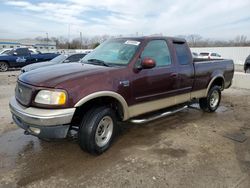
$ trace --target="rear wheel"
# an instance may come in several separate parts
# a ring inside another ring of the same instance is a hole
[[[0,72],[6,72],[8,70],[9,66],[6,62],[0,62]]]
[[[246,72],[246,73],[250,73],[250,67],[247,67]]]
[[[117,126],[116,117],[114,112],[111,108],[102,106],[104,107],[97,107],[90,110],[86,113],[82,120],[79,132],[78,134],[79,144],[81,148],[93,154],[100,154],[107,150],[110,147],[113,140],[117,131],[116,132]]]
[[[204,111],[208,112],[212,112],[216,111],[219,106],[221,98],[221,91],[219,86],[213,86],[209,91],[207,97],[205,98],[201,98],[199,101],[200,108]]]

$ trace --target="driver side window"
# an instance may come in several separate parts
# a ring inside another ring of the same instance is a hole
[[[171,64],[171,59],[169,50],[167,44],[165,40],[153,40],[148,43],[144,49],[141,55],[141,59],[143,59],[147,57],[152,58],[156,63],[156,67],[160,67],[167,66]]]

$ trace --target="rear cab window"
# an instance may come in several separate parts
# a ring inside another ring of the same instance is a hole
[[[186,43],[185,42],[183,43],[175,43],[174,41],[174,46],[176,53],[177,60],[180,65],[187,65],[191,63],[192,57],[188,47]]]
[[[14,51],[18,54],[16,55],[28,55],[29,54],[29,50],[26,48],[19,48]]]

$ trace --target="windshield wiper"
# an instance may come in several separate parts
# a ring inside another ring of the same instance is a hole
[[[100,65],[109,67],[110,66],[106,63],[104,63],[106,62],[98,59],[90,59],[86,61],[91,62],[91,64]]]

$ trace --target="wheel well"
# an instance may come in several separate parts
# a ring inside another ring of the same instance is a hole
[[[123,107],[122,106],[118,100],[112,97],[105,96],[103,97],[98,97],[90,100],[85,103],[81,106],[76,108],[76,110],[71,123],[73,126],[77,126],[80,125],[84,113],[85,113],[91,108],[95,107],[96,106],[107,106],[112,108],[115,112],[118,119],[118,120],[122,120],[124,115]]]
[[[0,62],[4,62],[5,63],[9,66],[9,62],[4,60],[1,60]]]
[[[245,66],[245,70],[249,68],[250,68],[250,63],[246,63]]]
[[[213,87],[214,86],[219,86],[221,89],[222,91],[224,88],[224,79],[221,77],[219,77],[215,79],[212,83],[209,89]]]

